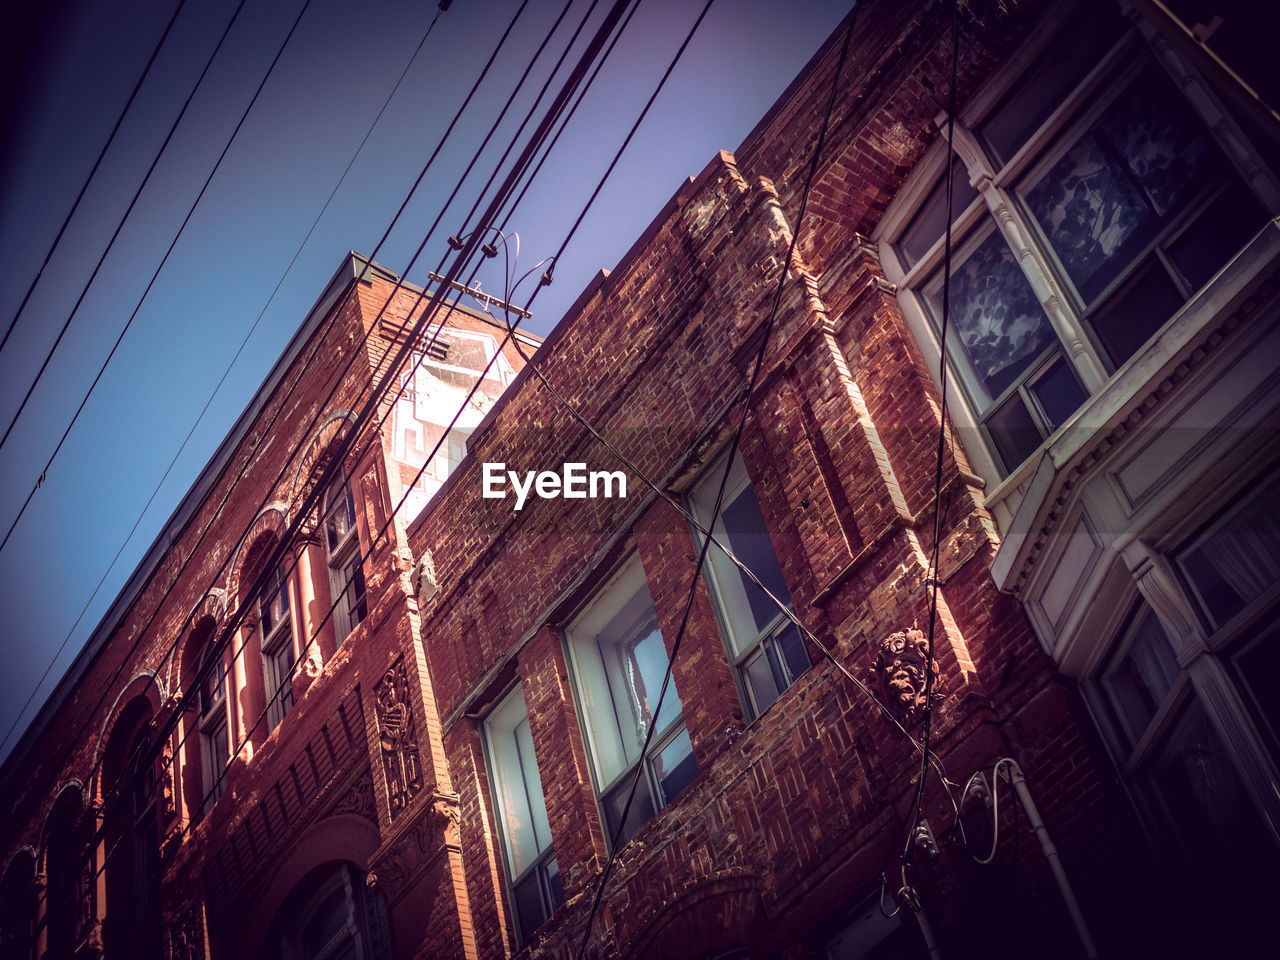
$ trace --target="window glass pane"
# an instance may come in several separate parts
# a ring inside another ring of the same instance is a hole
[[[678,735],[659,751],[652,761],[654,772],[665,803],[671,803],[697,775],[698,769],[687,730],[682,729]]]
[[[1183,296],[1154,255],[1115,292],[1089,320],[1110,361],[1117,367],[1130,358],[1183,304]]]
[[[1280,579],[1280,484],[1279,480],[1269,484],[1245,506],[1197,540],[1178,557],[1178,561],[1210,623],[1215,627],[1221,626]]]
[[[301,939],[306,955],[313,956],[333,941],[336,936],[348,926],[353,920],[345,884],[339,884],[325,895],[316,908],[314,913],[307,919],[301,933]]]
[[[541,881],[535,871],[513,888],[513,897],[519,922],[521,941],[525,941],[546,918],[539,885]]]
[[[800,632],[793,624],[789,624],[775,636],[780,659],[785,666],[791,680],[793,681],[805,672],[811,664],[807,648],[805,646]]]
[[[1233,177],[1227,190],[1212,199],[1191,224],[1166,248],[1170,258],[1182,274],[1191,290],[1198,290],[1224,265],[1235,255],[1262,225],[1265,218],[1255,197]]]
[[[1069,364],[1063,358],[1058,358],[1030,385],[1030,391],[1035,397],[1049,430],[1057,430],[1084,401],[1085,395]]]
[[[355,521],[353,500],[349,487],[340,473],[338,478],[330,488],[326,496],[328,511],[326,519],[327,546],[330,551],[337,550],[354,526]]]
[[[980,407],[984,407],[1008,388],[1055,339],[1052,329],[1021,268],[999,234],[994,231],[955,268],[951,283],[950,346],[961,348],[975,381],[970,385],[979,392]],[[942,279],[940,273],[930,282],[925,294],[936,322],[940,325],[942,314]]]
[[[599,783],[609,784],[639,757],[639,750],[653,717],[668,661],[668,657],[639,558],[632,558],[567,630],[581,695],[584,719],[590,735]],[[674,679],[669,684],[657,724],[660,733],[681,715],[681,705]]]
[[[1131,746],[1136,744],[1170,690],[1179,670],[1168,641],[1158,619],[1145,604],[1141,608],[1131,632],[1132,640],[1118,662],[1104,676],[1103,682]]]
[[[762,644],[743,663],[741,667],[743,678],[750,691],[755,714],[763,713],[776,699],[780,692],[780,686],[776,679],[769,657]]]
[[[287,575],[282,561],[272,573],[263,591],[260,607],[262,620],[263,638],[268,637],[276,627],[288,620],[289,610]]]
[[[1153,791],[1166,814],[1168,825],[1181,840],[1194,860],[1221,861],[1236,858],[1240,851],[1254,847],[1266,833],[1225,749],[1199,703],[1193,699],[1188,705],[1154,761],[1148,777]]]
[[[203,680],[200,693],[201,701],[201,712],[205,713],[225,699],[225,685],[226,671],[225,666],[220,655],[210,652],[204,662],[203,673]]]
[[[493,789],[496,796],[498,814],[512,879],[522,875],[550,845],[551,839],[544,798],[522,691],[517,688],[495,709],[486,722],[486,740],[488,745]]]
[[[918,261],[944,234],[946,223],[945,171],[940,177],[900,238],[898,248],[905,267],[909,267]],[[970,184],[967,167],[960,159],[956,157],[952,169],[952,219],[953,223],[978,195],[976,189]]]
[[[563,905],[565,901],[561,877],[557,861],[553,855],[544,862],[542,869],[544,875],[547,899],[551,911],[553,912]]]
[[[783,604],[790,604],[790,598],[759,505],[740,457],[735,456],[721,510],[712,529],[716,539],[735,554]],[[762,630],[775,620],[779,612],[778,606],[719,549],[713,545],[706,556],[712,572],[713,592],[728,632],[730,645],[735,655],[741,655],[756,643]],[[692,500],[695,515],[705,527],[711,516],[724,467],[723,460],[710,469],[695,491]]]
[[[618,841],[619,845],[625,844],[653,817],[655,812],[650,793],[642,776],[636,789],[626,821]],[[611,841],[617,832],[632,781],[631,774],[621,780],[616,786],[601,798],[601,803],[605,813],[606,827]]]
[[[1105,110],[1100,118],[1026,194],[1027,205],[1045,233],[1085,303],[1090,304],[1154,236],[1162,224],[1185,203],[1208,169],[1210,143],[1167,85],[1151,70],[1141,76]]]
[[[1043,437],[1020,395],[1015,393],[987,419],[986,425],[992,440],[1007,470],[1012,470],[1038,449]]]
[[[1087,17],[1075,17],[1062,35],[1037,58],[1034,63],[1017,81],[999,105],[979,128],[992,154],[1000,164],[1007,162],[1083,77],[1102,57],[1119,36],[1123,23],[1111,7]]]
[[[1274,755],[1280,753],[1280,697],[1275,696],[1274,692],[1268,693],[1275,677],[1280,674],[1280,628],[1273,627],[1260,632],[1250,631],[1232,654],[1230,660],[1245,697],[1258,720],[1260,729]]]

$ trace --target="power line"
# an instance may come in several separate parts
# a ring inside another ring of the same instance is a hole
[[[0,440],[0,449],[4,445],[16,424],[103,264],[166,149],[228,35],[244,7],[246,0],[241,0],[201,72],[153,159],[89,277],[33,380]]]
[[[36,483],[31,490],[0,544],[0,551],[5,546],[35,493],[39,488],[93,392],[102,377],[185,230],[190,220],[271,76],[283,53],[313,0],[305,0],[302,7],[277,51],[271,63],[187,212],[183,220],[111,348],[49,458]],[[39,379],[39,373],[5,434],[6,439]],[[65,332],[75,312],[74,308],[58,338]],[[45,361],[46,366],[57,346],[57,340]],[[77,307],[85,295],[83,291]],[[0,448],[4,441],[0,438]]]
[[[322,472],[315,485],[299,507],[295,519],[262,563],[262,569],[245,593],[245,598],[215,644],[215,648],[224,646],[230,639],[245,613],[245,607],[256,600],[274,566],[278,564],[284,550],[294,537],[300,524],[309,516],[323,492],[336,476],[341,464],[365,427],[370,416],[387,390],[385,386],[375,391],[365,402],[353,425],[336,450],[331,452],[329,462]],[[535,153],[549,126],[553,124],[573,90],[581,81],[587,65],[598,55],[604,39],[613,30],[626,3],[622,0],[618,0],[610,11],[535,133],[484,215],[489,221],[498,207],[505,202],[514,186],[527,169],[530,157]],[[436,313],[445,293],[466,262],[478,250],[478,242],[474,238],[465,244],[428,307],[397,352],[395,358],[389,366],[389,373],[400,367],[410,348]],[[379,318],[395,298],[394,290],[379,313]],[[167,737],[171,731],[174,720],[170,719],[161,735]],[[194,680],[191,690],[200,682],[205,670],[201,668]],[[371,377],[360,390],[361,396],[373,381]],[[179,636],[170,647],[168,656],[176,646]],[[158,739],[152,746],[152,751],[160,744]],[[189,694],[185,693],[181,699],[185,701]],[[352,351],[352,357],[358,355],[358,351]],[[397,291],[402,284],[401,280],[396,286]],[[275,485],[268,489],[269,496]],[[376,318],[370,329],[376,326]]]
[[[6,744],[67,645],[79,624],[135,533],[144,517],[208,410],[284,282],[367,142],[422,49],[440,16],[452,0],[442,0],[425,32],[347,164],[262,308],[246,333],[182,442],[170,461],[129,531],[34,687],[0,742],[0,749]]]
[[[66,215],[40,265],[30,283],[16,311],[10,320],[3,336],[0,340],[0,351],[2,351],[59,244],[78,207],[139,92],[169,34],[185,4],[186,0],[179,0],[160,38],[157,42],[145,66],[89,172],[85,178],[70,209]]]
[[[146,634],[189,565],[196,558],[200,546],[229,501],[236,486],[246,473],[254,458],[253,454],[269,435],[276,417],[283,409],[293,391],[300,383],[323,339],[323,334],[316,339],[315,349],[300,370],[298,376],[277,409],[266,429],[260,433],[240,475],[231,485],[186,558],[155,607],[149,619],[138,631],[131,647],[108,682],[91,712],[96,714],[119,678],[120,674],[136,652]],[[494,63],[498,55],[527,6],[528,0],[523,1],[511,19],[483,68],[412,185],[369,259],[367,268],[371,269],[373,257],[386,240],[428,171],[432,165]],[[362,351],[376,324],[376,320],[365,333],[359,344],[350,351],[346,363],[335,380],[329,392],[314,413],[304,435],[310,435],[353,364]],[[300,446],[294,449],[258,506],[258,510],[265,506],[272,490],[280,483],[289,467],[300,451]],[[235,547],[228,552],[213,579],[212,587],[243,544],[245,538],[249,532],[247,528],[242,533]],[[396,284],[378,315],[385,311],[405,282],[403,276]],[[175,651],[181,632],[168,647],[164,660]],[[508,107],[517,94],[523,78],[510,95],[507,102]],[[337,311],[331,313],[329,324],[326,328],[336,321]],[[59,764],[64,763],[72,748],[70,745]],[[371,374],[366,386],[378,375],[376,370]]]
[[[707,527],[713,529],[720,512],[725,491],[750,408],[750,401],[763,366],[767,349],[802,227],[810,191],[819,163],[849,47],[854,22],[851,18],[846,30],[839,58],[833,75],[830,94],[801,195],[800,206],[769,314],[763,325],[754,365],[744,395],[742,409],[725,458],[725,465]],[[611,870],[621,846],[620,840],[645,764],[645,759],[657,726],[651,724],[646,734],[617,827],[611,840],[609,855],[600,876],[584,928],[577,955],[578,960],[584,958],[596,914]],[[658,717],[671,680],[672,670],[685,634],[701,574],[710,545],[710,538],[705,538],[700,547],[679,627],[672,645],[653,715]]]

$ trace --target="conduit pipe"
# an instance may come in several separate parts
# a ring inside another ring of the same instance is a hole
[[[1058,852],[1049,835],[1027,786],[1022,770],[1016,761],[1011,758],[1005,758],[997,763],[992,776],[998,776],[999,767],[1003,764],[1008,767],[1010,781],[1043,852],[1063,898],[1084,950],[1084,956],[1090,960],[1097,960],[1099,954],[1090,934],[1085,920],[1061,862]]]

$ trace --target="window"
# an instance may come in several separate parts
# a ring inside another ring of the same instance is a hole
[[[553,849],[543,794],[522,690],[517,686],[491,714],[484,726],[491,782],[503,845],[510,893],[521,943],[564,902],[563,889]]]
[[[751,715],[759,716],[811,663],[799,631],[776,604],[722,552],[713,545],[707,553],[706,565],[710,588]],[[741,458],[735,454],[719,514],[711,531],[716,540],[725,546],[783,603],[789,604],[789,596],[764,520]],[[723,459],[707,471],[690,498],[694,516],[707,528],[725,466]]]
[[[1161,838],[1171,844],[1181,861],[1203,871],[1241,870],[1240,855],[1246,849],[1249,869],[1277,864],[1276,836],[1264,824],[1274,818],[1277,747],[1277,709],[1264,687],[1280,659],[1280,630],[1274,624],[1280,585],[1280,481],[1272,481],[1239,502],[1171,553],[1187,597],[1177,599],[1202,626],[1202,635],[1183,641],[1182,656],[1150,606],[1140,603],[1097,679],[1118,764]]]
[[[266,942],[275,949],[270,955],[292,960],[390,960],[392,954],[390,930],[385,905],[377,891],[369,887],[364,876],[351,863],[340,863],[321,869],[289,896],[279,911]],[[269,949],[265,947],[262,955],[267,957]]]
[[[1014,471],[1228,261],[1267,219],[1263,204],[1210,135],[1210,126],[1223,118],[1212,104],[1202,103],[1208,124],[1131,30],[1127,37],[1118,18],[1075,16],[1067,23],[1050,24],[1051,41],[1029,52],[956,119],[953,177],[953,256],[947,353],[974,418],[1001,474]],[[941,328],[946,145],[931,163],[924,186],[904,191],[899,210],[885,217],[884,266],[904,290],[904,307],[922,317],[935,344]],[[1000,83],[1009,89],[1003,99],[991,94]]]
[[[272,572],[259,597],[259,608],[261,632],[261,643],[268,708],[267,713],[269,729],[274,730],[292,706],[292,676],[296,658],[292,630],[291,610],[288,591],[288,574],[284,560]]]
[[[365,585],[354,504],[345,476],[339,472],[327,491],[324,500],[324,534],[331,589],[335,602],[333,618],[337,644],[341,643],[367,614]]]
[[[608,834],[624,844],[663,807],[672,801],[697,775],[697,766],[683,721],[681,703],[672,677],[659,714],[653,715],[669,660],[641,563],[633,555],[568,627],[566,634],[578,688],[583,721],[592,754],[596,784]],[[657,729],[629,812],[623,822],[623,814],[640,751],[651,725]]]
[[[225,785],[222,775],[230,761],[230,746],[226,704],[226,686],[227,674],[223,658],[211,639],[205,651],[200,670],[199,691],[200,732],[202,765],[203,801],[204,806],[212,805],[222,794]]]

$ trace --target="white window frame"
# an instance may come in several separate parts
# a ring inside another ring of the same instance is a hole
[[[340,645],[367,615],[366,583],[363,568],[363,558],[360,547],[358,513],[348,479],[344,472],[338,472],[325,494],[322,511],[321,536],[324,542],[331,594],[334,599],[333,619],[336,644]],[[349,511],[349,525],[334,544],[330,530],[330,525],[336,513],[345,506]],[[342,499],[335,501],[335,494],[340,491]],[[348,569],[352,571],[351,577],[347,576]]]
[[[795,628],[785,610],[779,609],[763,627],[739,627],[743,618],[739,606],[748,602],[745,592],[749,581],[723,551],[713,544],[707,553],[704,574],[739,692],[751,720],[764,713],[812,664],[804,639]],[[716,527],[708,527],[708,521],[725,467],[725,455],[719,456],[694,484],[686,500],[689,510],[701,524],[711,530],[718,542],[732,550],[723,523],[723,512],[744,493],[750,493],[759,508],[759,501],[740,453],[735,452]],[[761,658],[765,659],[777,693],[766,704],[762,702],[748,676]],[[803,653],[805,666],[798,671],[782,650],[782,636],[792,633],[793,648]],[[780,580],[784,580],[781,566],[770,542],[771,552]],[[701,547],[704,537],[695,527],[692,531],[697,546]],[[783,581],[783,595],[778,597],[791,609],[790,598]],[[767,585],[767,577],[756,569],[755,574]],[[757,532],[768,537],[767,527]]]
[[[527,709],[521,685],[517,684],[490,712],[482,726],[489,782],[504,859],[507,892],[518,943],[522,943],[565,902],[536,756],[534,752]],[[531,883],[538,894],[539,916],[523,916],[517,890]],[[527,863],[519,864],[516,848],[520,840],[514,835],[517,829],[528,830],[536,849]],[[527,737],[519,735],[522,727]]]
[[[1036,223],[1016,194],[1015,186],[1030,181],[1057,160],[1121,88],[1116,77],[1137,73],[1136,57],[1157,63],[1190,112],[1196,116],[1268,216],[1280,212],[1280,186],[1236,123],[1208,87],[1147,22],[1125,29],[1103,58],[1093,66],[1003,165],[983,148],[975,132],[1043,54],[1074,14],[1072,4],[1063,4],[1045,18],[1016,53],[958,112],[953,136],[957,165],[963,165],[980,196],[954,218],[953,240],[965,245],[984,221],[995,224],[1025,274],[1058,339],[1057,352],[1071,365],[1087,400],[1113,376],[1071,287]],[[908,267],[894,246],[946,168],[945,112],[936,120],[941,133],[906,182],[874,231],[886,277],[898,287],[898,298],[910,328],[937,383],[940,348],[937,330],[919,291],[941,266],[943,241],[941,234],[930,250]],[[1001,462],[959,374],[948,379],[947,407],[960,432],[981,439],[965,445],[976,471],[989,482],[987,503],[997,503],[1027,482],[1037,463],[1036,453],[1006,468]],[[1043,373],[1044,359],[1033,363],[1014,381],[1018,389]],[[1146,254],[1136,256],[1107,290],[1112,290],[1146,262]],[[1078,419],[1074,415],[1042,437],[1038,451]],[[1179,216],[1178,231],[1193,219],[1190,203]],[[1000,405],[994,397],[981,416],[990,417]],[[1043,433],[1045,426],[1032,406],[1032,415]]]
[[[613,573],[576,614],[562,633],[574,682],[579,720],[590,757],[601,821],[610,844],[617,826],[610,824],[609,803],[626,795],[634,778],[645,730],[636,727],[639,742],[632,745],[635,754],[629,756],[623,718],[618,716],[617,693],[612,689],[611,666],[599,644],[598,634],[615,626],[620,613],[643,596],[654,619],[643,618],[624,628],[629,636],[647,628],[656,632],[667,653],[639,555],[633,554]],[[650,716],[649,722],[663,722],[652,740],[628,818],[619,831],[619,845],[625,845],[644,825],[677,798],[683,787],[670,797],[665,794],[659,769],[665,751],[683,742],[689,745],[680,762],[691,760],[696,766],[673,673],[662,709],[674,711],[664,720]],[[637,803],[649,802],[651,814],[636,824]],[[658,697],[657,686],[644,696]]]

